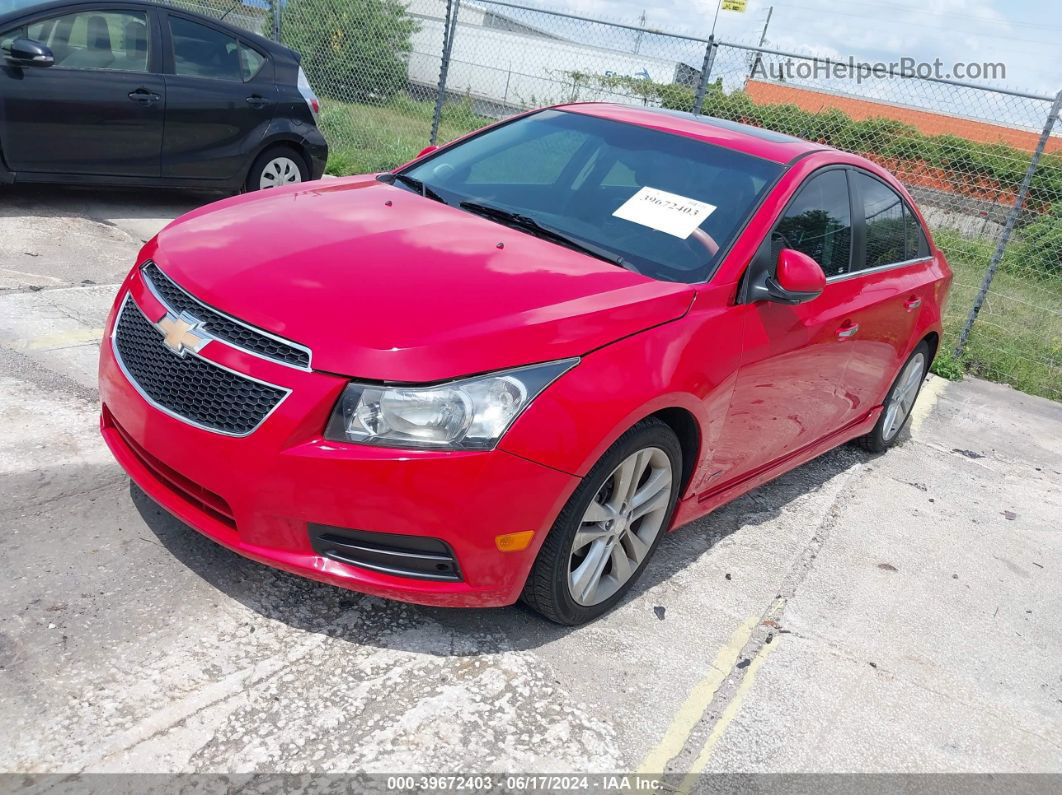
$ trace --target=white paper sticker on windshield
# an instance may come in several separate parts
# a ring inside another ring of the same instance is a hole
[[[613,216],[649,227],[683,239],[688,238],[715,210],[717,206],[679,195],[649,187],[643,187],[613,212]]]

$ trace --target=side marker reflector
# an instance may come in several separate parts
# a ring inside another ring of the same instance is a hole
[[[520,531],[496,536],[496,545],[499,550],[504,552],[523,551],[529,546],[534,535],[535,531]]]

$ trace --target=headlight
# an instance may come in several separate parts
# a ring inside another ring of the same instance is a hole
[[[480,450],[493,448],[515,419],[542,390],[580,360],[574,358],[556,362],[519,368],[432,386],[418,387],[371,385],[352,382],[346,387],[331,416],[325,434],[329,440],[397,447],[426,447],[439,449]]]

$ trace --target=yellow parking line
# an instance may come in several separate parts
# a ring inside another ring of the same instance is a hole
[[[911,433],[916,433],[934,408],[949,383],[946,379],[930,374],[922,388],[918,398],[911,411]]]
[[[759,621],[760,616],[751,616],[740,625],[717,655],[707,675],[696,684],[675,716],[660,742],[650,751],[639,767],[639,774],[660,774],[669,762],[680,753],[698,723],[711,703],[717,690],[729,674]]]
[[[719,740],[740,710],[745,697],[751,689],[759,669],[768,655],[779,643],[780,639],[776,638],[774,643],[763,645],[750,664],[733,697],[714,726],[699,754],[691,766],[678,790],[685,795],[691,791],[696,782],[696,777],[704,771],[708,764]]]
[[[79,328],[34,338],[17,345],[18,348],[29,350],[54,349],[95,342],[99,342],[104,332],[103,328]]]

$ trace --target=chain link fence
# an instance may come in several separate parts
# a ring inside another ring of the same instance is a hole
[[[323,104],[322,124],[333,149],[328,171],[341,174],[385,170],[407,160],[429,143],[442,143],[522,109],[572,101],[613,101],[701,113],[776,130],[863,155],[895,173],[913,193],[956,273],[937,370],[954,375],[958,368],[1062,401],[1062,124],[1058,121],[1061,98],[886,69],[872,76],[862,66],[736,42],[726,42],[495,0],[266,0],[258,5],[186,0],[187,7],[233,20],[296,49]]]

